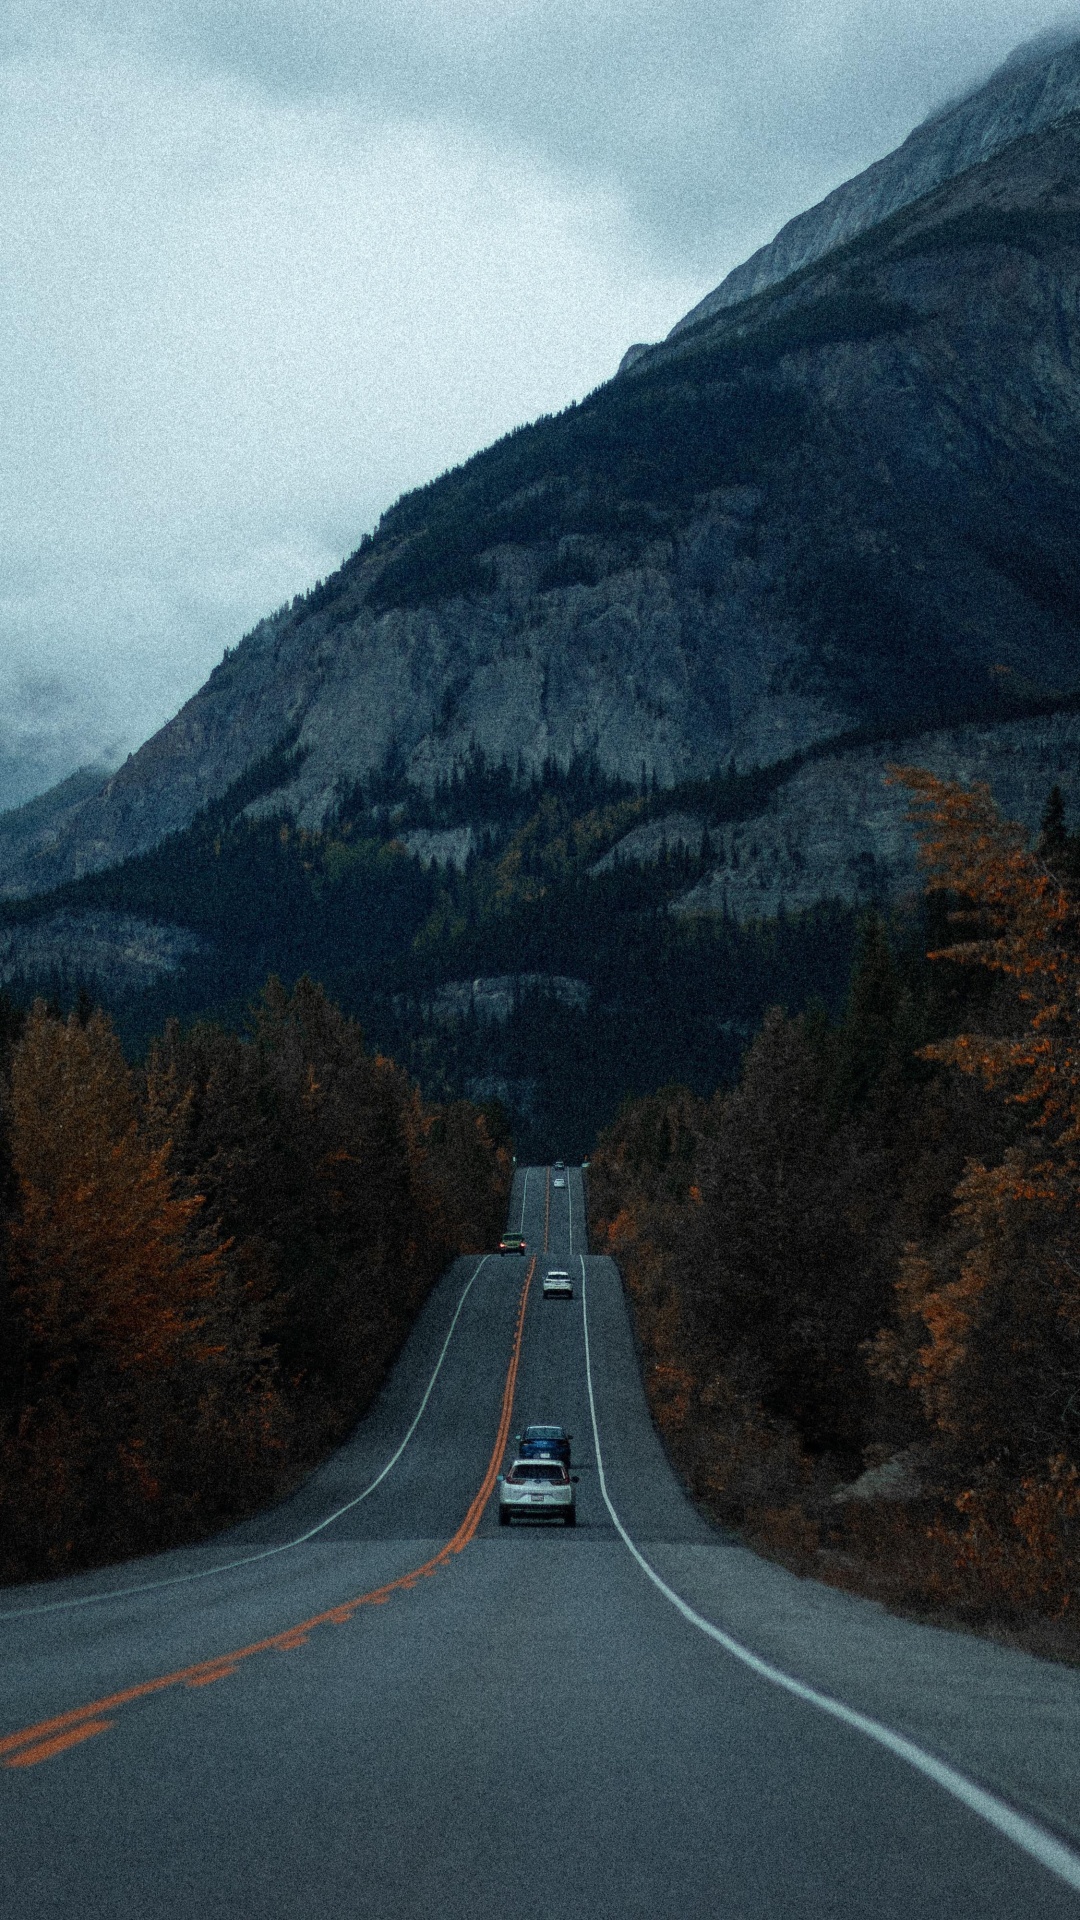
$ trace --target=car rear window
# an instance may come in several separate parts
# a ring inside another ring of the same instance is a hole
[[[555,1462],[525,1462],[517,1465],[512,1471],[509,1477],[512,1483],[536,1482],[550,1484],[565,1484],[567,1477],[565,1468]]]

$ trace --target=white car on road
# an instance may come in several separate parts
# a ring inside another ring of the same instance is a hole
[[[499,1477],[499,1524],[508,1525],[513,1517],[558,1520],[568,1527],[576,1524],[575,1480],[562,1462],[554,1458],[516,1459],[508,1473]]]
[[[573,1298],[573,1283],[569,1271],[553,1268],[545,1274],[542,1291],[544,1298]]]

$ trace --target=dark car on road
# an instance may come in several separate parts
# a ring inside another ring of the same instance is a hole
[[[503,1235],[499,1243],[499,1254],[525,1255],[527,1249],[527,1242],[521,1235]]]
[[[527,1426],[523,1433],[515,1436],[518,1446],[518,1455],[520,1459],[554,1458],[566,1465],[570,1464],[572,1435],[559,1425],[547,1425],[535,1424]]]

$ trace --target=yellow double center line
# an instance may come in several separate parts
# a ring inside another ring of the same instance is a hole
[[[116,1722],[107,1716],[136,1701],[178,1686],[193,1688],[205,1686],[232,1675],[243,1661],[270,1651],[290,1651],[302,1646],[315,1627],[346,1624],[360,1607],[385,1604],[395,1592],[411,1589],[422,1579],[432,1576],[473,1539],[495,1484],[508,1440],[522,1346],[526,1305],[537,1262],[534,1255],[529,1261],[519,1303],[512,1350],[505,1381],[498,1430],[485,1476],[457,1532],[430,1560],[387,1583],[337,1605],[260,1641],[138,1684],[0,1738],[0,1757],[7,1768],[30,1767],[111,1728]]]

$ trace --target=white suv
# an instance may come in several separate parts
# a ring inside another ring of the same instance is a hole
[[[576,1525],[575,1476],[571,1477],[563,1463],[555,1458],[516,1459],[508,1473],[499,1477],[499,1524],[508,1525],[514,1516],[538,1519],[556,1519],[568,1526]]]

